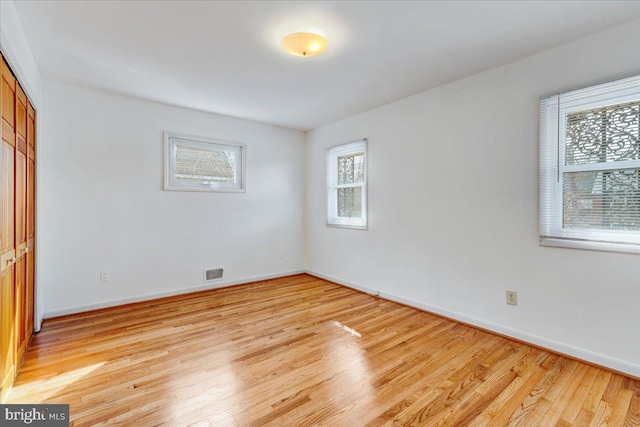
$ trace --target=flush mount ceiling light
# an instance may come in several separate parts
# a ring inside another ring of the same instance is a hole
[[[318,55],[326,49],[328,44],[325,38],[317,34],[305,32],[299,32],[297,33],[293,33],[288,35],[283,38],[281,43],[283,48],[288,52],[294,55],[306,57]]]

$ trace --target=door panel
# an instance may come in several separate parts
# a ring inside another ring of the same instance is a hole
[[[21,360],[26,348],[27,341],[26,338],[25,329],[26,295],[25,285],[26,279],[26,257],[24,256],[17,260],[14,267],[15,281],[15,304],[14,308],[15,312],[15,319],[14,326],[15,330],[14,334],[16,341],[16,350],[15,363],[18,364]]]
[[[26,253],[26,307],[25,336],[30,337],[33,332],[34,328],[35,288],[35,182],[35,111],[29,102],[28,106],[27,129],[27,197],[26,201],[27,205],[26,210],[27,217],[26,224],[27,242]]]
[[[3,60],[1,67],[0,112],[2,127],[2,147],[0,151],[1,177],[0,194],[0,282],[2,301],[0,305],[2,312],[0,318],[0,356],[1,360],[0,367],[0,398],[4,399],[15,375],[16,352],[15,343],[15,277],[14,273],[15,247],[14,183],[15,177],[15,91],[16,81]]]
[[[26,299],[25,315],[26,315],[24,327],[25,334],[28,342],[34,330],[35,286],[35,250],[30,246],[26,255],[26,281],[25,285]]]
[[[13,201],[14,193],[13,181],[14,171],[14,148],[3,139],[2,144],[2,171],[1,175],[2,181],[2,239],[0,260],[2,296],[2,342],[1,347],[3,360],[2,367],[2,384],[4,393],[14,374],[15,360],[15,302],[14,285],[15,281],[13,259],[15,258],[14,241],[14,205]]]
[[[27,336],[25,332],[26,316],[26,260],[27,236],[27,141],[27,98],[21,89],[17,84],[16,89],[16,139],[15,162],[15,237],[16,257],[17,261],[15,265],[15,305],[16,315],[15,319],[16,355],[16,363],[21,362],[27,343]]]
[[[4,402],[8,390],[12,383],[15,372],[15,342],[14,335],[15,331],[14,324],[14,317],[15,313],[14,302],[14,270],[13,265],[0,273],[0,282],[2,298],[2,313],[1,320],[2,324],[0,330],[2,337],[0,345],[0,349],[2,356],[2,364],[0,367],[2,373],[0,397]]]

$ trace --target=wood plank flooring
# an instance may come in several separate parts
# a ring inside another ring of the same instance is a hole
[[[633,379],[401,305],[387,301],[306,275],[295,276],[169,298],[47,320],[30,348],[7,403],[70,403],[72,425],[181,426],[315,426],[371,426],[394,425],[425,426],[583,425],[640,426],[640,382]]]

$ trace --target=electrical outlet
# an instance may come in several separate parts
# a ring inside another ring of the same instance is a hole
[[[507,289],[506,294],[506,300],[507,304],[517,306],[517,292],[515,291],[508,291]]]
[[[280,252],[279,255],[279,260],[281,261],[285,260],[285,254],[284,252]]]
[[[103,282],[109,282],[110,280],[110,272],[108,271],[101,271],[100,274],[100,281]]]

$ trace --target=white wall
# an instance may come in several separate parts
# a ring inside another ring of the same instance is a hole
[[[224,267],[226,282],[213,282],[214,286],[300,271],[302,264],[304,193],[304,133],[233,118],[189,110],[81,88],[45,80],[43,100],[47,114],[43,117],[38,155],[41,169],[40,200],[42,212],[41,249],[46,317],[126,301],[179,292],[203,286],[203,268]],[[163,130],[244,142],[247,146],[247,194],[163,191]],[[110,270],[110,283],[99,282],[101,270]]]
[[[541,247],[537,245],[538,175],[538,97],[634,75],[640,73],[640,21],[635,22],[396,102],[313,131],[307,134],[307,181],[306,266],[311,271],[369,291],[380,290],[382,295],[640,376],[640,259],[638,255]],[[325,227],[325,147],[362,138],[369,138],[369,231],[360,231]],[[506,289],[518,291],[518,307],[505,305]]]
[[[42,87],[42,81],[23,29],[14,6],[13,1],[9,0],[2,0],[0,3],[0,48],[7,61],[18,78],[23,89],[36,109],[39,107]]]

